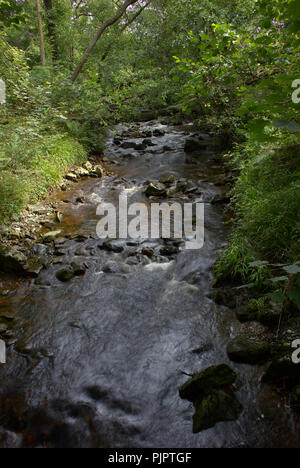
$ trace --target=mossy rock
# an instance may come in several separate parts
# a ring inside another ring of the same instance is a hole
[[[247,306],[243,306],[236,310],[236,314],[239,321],[243,323],[256,321],[257,319],[257,315],[258,315],[257,311],[256,311],[252,309]]]
[[[180,387],[179,393],[182,399],[187,399],[192,401],[198,398],[206,391],[212,389],[216,389],[221,388],[232,385],[236,381],[237,375],[228,365],[224,364],[219,365],[210,367],[198,374],[197,374],[190,380]]]
[[[70,267],[66,267],[66,268],[60,270],[56,273],[56,277],[59,281],[64,282],[70,281],[75,275],[74,269]]]
[[[26,272],[27,259],[26,255],[16,249],[11,249],[2,245],[0,248],[0,271],[8,273],[17,273],[21,274]]]
[[[150,183],[147,188],[145,192],[146,195],[149,196],[165,196],[167,195],[166,186],[163,184],[159,182],[160,183]]]
[[[175,175],[173,174],[168,174],[170,175],[165,175],[160,178],[159,181],[161,183],[167,186],[171,186],[171,185],[175,184],[176,180],[177,180]]]
[[[267,341],[263,341],[259,339],[254,338],[241,335],[237,337],[230,342],[227,347],[227,352],[230,359],[235,362],[249,364],[260,364],[266,362],[270,358],[271,354],[271,345]]]
[[[220,389],[214,390],[205,395],[202,399],[194,402],[195,409],[195,413],[193,417],[193,433],[197,433],[215,426],[217,423],[227,421],[233,421],[237,419],[243,410],[242,406],[235,396]]]
[[[73,272],[75,276],[84,276],[86,272],[86,267],[84,265],[76,263],[77,262],[72,262],[71,265]]]

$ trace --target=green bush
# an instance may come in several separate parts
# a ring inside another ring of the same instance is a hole
[[[59,134],[57,135],[47,135],[39,138],[27,139],[27,147],[22,147],[18,138],[13,144],[10,138],[7,139],[6,146],[2,143],[1,147],[2,153],[6,154],[6,159],[2,158],[3,165],[0,174],[0,222],[6,222],[11,219],[17,219],[21,210],[25,208],[28,203],[33,203],[42,197],[46,195],[48,189],[60,183],[62,174],[71,165],[83,163],[86,159],[86,152],[82,145],[68,135]]]
[[[300,160],[299,156],[300,144],[291,144],[292,139],[283,139],[284,145],[249,145],[245,151],[231,155],[232,164],[241,171],[234,189],[232,207],[236,211],[235,230],[228,247],[223,253],[217,264],[216,269],[218,278],[239,278],[245,282],[258,284],[268,276],[268,269],[263,262],[282,263],[292,263],[300,259],[300,224],[299,220],[300,198]],[[250,264],[259,259],[262,263],[255,266]]]

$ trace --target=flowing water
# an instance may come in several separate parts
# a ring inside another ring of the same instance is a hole
[[[164,129],[165,135],[150,138],[155,145],[143,151],[125,150],[114,144],[113,137],[109,138],[106,155],[111,161],[106,163],[114,175],[100,179],[84,179],[70,191],[57,193],[54,198],[63,214],[63,222],[57,227],[68,237],[60,240],[56,260],[67,264],[75,259],[88,267],[85,275],[62,284],[54,275],[63,266],[56,261],[43,270],[38,280],[2,280],[2,287],[10,291],[0,299],[0,307],[15,316],[15,336],[8,349],[7,364],[0,367],[0,446],[89,447],[149,447],[172,448],[213,447],[299,447],[299,436],[293,414],[272,389],[260,383],[263,367],[230,364],[226,354],[226,344],[241,328],[233,311],[217,305],[208,297],[213,279],[212,267],[229,234],[223,224],[223,205],[209,203],[214,196],[223,192],[224,188],[215,186],[213,180],[221,171],[212,152],[204,151],[191,157],[183,152],[187,132],[177,128],[168,128],[157,123],[139,124],[145,130]],[[187,201],[197,198],[205,201],[205,244],[201,250],[186,250],[180,246],[180,253],[167,258],[157,254],[165,240],[116,243],[112,251],[103,248],[102,243],[96,236],[96,206],[103,201],[117,203],[119,194],[126,192],[131,201],[148,201],[143,193],[145,180],[155,180],[171,172],[179,178],[191,179],[197,188]],[[193,405],[179,398],[178,389],[188,378],[184,373],[194,373],[218,363],[228,363],[239,373],[239,388],[237,395],[245,410],[237,421],[218,424],[213,428],[198,434],[192,434]],[[146,247],[153,249],[157,255],[152,260],[139,252]],[[74,203],[79,196],[84,196],[83,203]],[[117,127],[119,133],[125,129]]]

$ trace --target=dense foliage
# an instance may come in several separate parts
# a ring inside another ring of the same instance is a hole
[[[83,159],[88,151],[100,151],[103,147],[105,130],[111,123],[139,119],[142,108],[157,111],[157,115],[169,113],[174,122],[185,118],[194,120],[199,127],[222,135],[232,149],[225,159],[237,176],[232,195],[232,207],[235,213],[234,230],[229,246],[217,264],[217,278],[232,279],[260,289],[283,301],[289,297],[299,308],[299,229],[300,71],[300,5],[298,0],[158,0],[132,2],[119,20],[111,24],[93,47],[77,79],[71,82],[72,74],[101,25],[116,14],[124,3],[116,0],[41,1],[42,21],[46,60],[46,65],[41,67],[41,39],[38,27],[36,1],[0,0],[0,75],[7,87],[7,105],[0,107],[1,138],[0,155],[0,190],[1,220],[16,217],[28,200],[43,195],[46,189],[58,181],[64,168]],[[16,180],[23,180],[15,191]]]

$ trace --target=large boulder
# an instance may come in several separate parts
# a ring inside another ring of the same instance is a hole
[[[233,384],[237,377],[236,373],[226,364],[219,365],[210,367],[196,375],[182,386],[179,391],[181,397],[193,402],[195,409],[195,413],[193,419],[193,432],[197,433],[212,427],[219,422],[226,421],[231,421],[237,419],[243,409],[241,405],[234,394]]]
[[[0,271],[7,273],[11,273],[23,275],[33,277],[37,277],[43,267],[42,258],[32,254],[26,255],[15,248],[11,248],[3,246],[0,249]]]
[[[235,381],[237,377],[236,373],[226,364],[221,364],[219,365],[210,367],[196,375],[182,386],[179,391],[181,398],[186,399],[192,401],[196,399],[204,393],[202,392],[212,389],[216,389],[221,388],[232,385]]]
[[[23,274],[26,270],[27,262],[27,258],[25,254],[21,252],[14,248],[11,248],[3,246],[0,249],[0,270],[7,273],[16,273]]]

